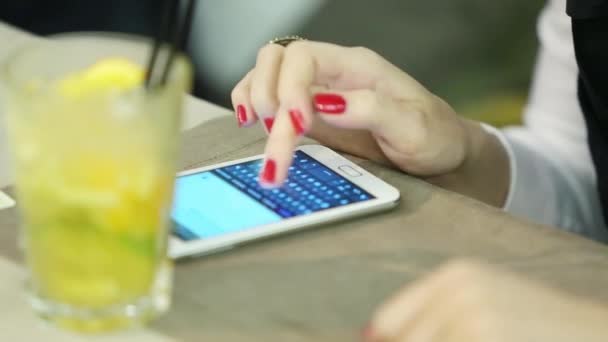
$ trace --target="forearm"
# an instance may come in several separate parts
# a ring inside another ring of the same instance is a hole
[[[425,179],[435,185],[476,199],[496,207],[503,207],[509,191],[510,183],[510,164],[507,152],[497,137],[489,133],[477,122],[463,119],[463,125],[468,138],[468,145],[466,157],[461,166],[452,172],[438,176]]]

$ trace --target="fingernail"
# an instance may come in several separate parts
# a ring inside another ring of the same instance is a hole
[[[343,114],[346,109],[346,101],[343,96],[335,94],[330,94],[324,93],[322,94],[316,94],[313,100],[316,111],[327,114]]]
[[[246,108],[242,105],[238,105],[237,108],[237,116],[238,126],[241,127],[247,122],[247,117]]]
[[[263,183],[270,184],[274,184],[276,180],[276,164],[275,160],[271,159],[267,159],[265,162],[264,166],[260,175],[260,181]]]
[[[269,133],[271,132],[274,122],[275,119],[273,118],[264,118],[264,120],[263,121],[267,131]]]
[[[361,335],[363,341],[366,342],[371,342],[376,341],[376,337],[372,328],[372,326],[371,324],[367,324],[365,328],[362,330]]]
[[[305,130],[305,125],[304,118],[300,110],[295,109],[291,109],[289,113],[295,133],[298,135],[300,135],[304,134]]]

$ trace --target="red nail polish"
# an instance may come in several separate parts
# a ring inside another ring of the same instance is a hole
[[[242,127],[247,121],[247,117],[246,108],[242,105],[238,105],[237,108],[237,119],[239,127]]]
[[[274,122],[275,119],[273,118],[264,118],[263,121],[267,131],[269,133],[271,132]]]
[[[264,166],[260,175],[260,181],[263,183],[270,184],[274,184],[276,180],[276,164],[275,160],[271,159],[267,159],[265,162]]]
[[[335,94],[316,94],[313,101],[316,111],[327,114],[343,114],[346,109],[346,101],[343,96]]]
[[[294,109],[289,111],[289,113],[295,133],[298,135],[302,135],[305,131],[305,127],[304,118],[301,112],[302,111],[296,110],[298,109]]]
[[[362,340],[365,342],[371,342],[376,340],[376,337],[372,328],[371,324],[368,324],[363,330],[361,333]]]

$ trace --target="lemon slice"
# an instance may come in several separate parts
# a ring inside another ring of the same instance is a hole
[[[65,96],[79,98],[99,94],[103,94],[111,92],[119,92],[128,91],[141,86],[144,80],[144,71],[142,67],[135,63],[125,58],[109,58],[100,61],[94,64],[90,67],[80,72],[71,75],[59,81],[58,86],[60,93]]]

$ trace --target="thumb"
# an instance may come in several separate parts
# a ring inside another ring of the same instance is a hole
[[[321,119],[330,126],[350,130],[364,130],[369,131],[386,158],[402,170],[416,174],[428,174],[428,168],[441,167],[452,159],[442,157],[446,149],[442,142],[449,142],[450,134],[435,134],[434,139],[430,139],[429,123],[433,120],[425,115],[425,111],[418,108],[419,103],[412,100],[395,98],[385,93],[367,89],[344,91],[333,90],[313,93],[313,107]],[[449,132],[449,127],[444,130]]]
[[[394,130],[396,126],[403,127],[402,123],[406,118],[401,114],[402,108],[401,103],[391,98],[381,95],[378,92],[368,89],[363,90],[339,91],[334,90],[315,93],[313,97],[313,105],[320,118],[332,126],[340,128],[368,130],[375,133],[382,134]]]

